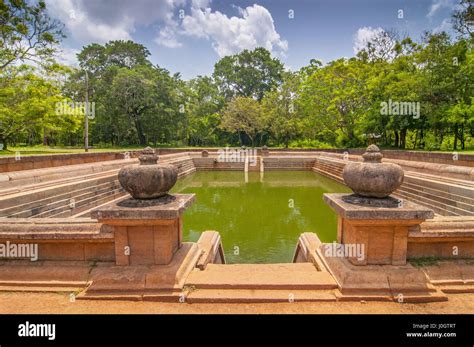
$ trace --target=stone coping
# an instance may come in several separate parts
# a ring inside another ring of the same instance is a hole
[[[423,238],[430,239],[446,239],[446,243],[450,241],[454,238],[464,239],[467,241],[474,239],[474,216],[436,216],[433,219],[427,220],[409,231],[409,241],[411,240]]]
[[[67,240],[71,241],[94,240],[113,240],[114,236],[113,231],[109,226],[103,225],[92,219],[88,218],[40,218],[36,219],[16,218],[0,218],[0,239],[19,240]]]
[[[109,220],[170,220],[179,218],[184,211],[195,201],[195,194],[176,194],[174,195],[167,195],[175,198],[176,199],[161,204],[159,200],[164,198],[155,199],[158,203],[155,204],[150,200],[134,200],[138,204],[133,208],[133,199],[129,196],[123,199],[111,203],[98,209],[91,211],[91,218],[97,219],[100,221]],[[126,204],[129,200],[132,204]]]
[[[403,201],[403,205],[400,207],[392,208],[370,207],[362,206],[349,203],[343,201],[342,197],[350,194],[346,193],[325,193],[323,197],[325,202],[335,210],[340,215],[344,218],[351,220],[422,220],[429,219],[434,217],[434,212],[430,209],[406,200]]]

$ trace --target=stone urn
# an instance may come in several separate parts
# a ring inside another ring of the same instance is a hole
[[[346,165],[342,173],[345,184],[352,189],[356,195],[369,198],[386,198],[402,184],[404,177],[403,169],[399,165],[392,163],[381,163],[383,156],[379,149],[375,144],[371,144],[363,155],[363,162],[351,162]]]
[[[178,177],[177,169],[173,165],[165,164],[157,164],[158,157],[152,148],[148,147],[143,150],[142,154],[139,158],[140,163],[124,167],[119,171],[118,178],[122,187],[136,199],[154,199],[166,195],[176,182]]]

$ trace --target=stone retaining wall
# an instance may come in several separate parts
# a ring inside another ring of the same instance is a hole
[[[21,160],[18,160],[14,157],[0,157],[0,173],[37,169],[106,161],[124,159],[124,155],[127,151],[131,157],[137,157],[140,151],[128,151],[125,149],[121,152],[83,153],[61,154],[33,156],[21,156]],[[455,166],[461,166],[474,167],[474,154],[459,154],[455,152],[449,153],[418,151],[388,150],[383,150],[385,158],[427,163],[444,164]],[[337,153],[341,154],[347,152],[352,155],[356,155],[360,156],[366,150],[362,149],[293,149],[273,148],[269,151],[277,156],[299,155],[297,154],[310,155],[320,153]],[[157,151],[159,155],[178,154],[187,154],[185,153],[200,154],[205,148],[188,148],[184,149],[176,148],[159,148]],[[206,148],[210,152],[216,152],[218,148]],[[259,147],[257,154],[262,156],[262,151]]]
[[[90,153],[57,154],[52,155],[24,156],[19,157],[19,161],[14,157],[0,157],[0,173],[46,168],[80,164],[100,162],[113,160],[124,159],[124,152],[112,152]],[[131,156],[135,155],[131,152]]]
[[[442,217],[438,216],[421,224],[418,228],[409,231],[407,257],[410,259],[431,257],[434,258],[449,258],[451,259],[474,258],[474,217]]]
[[[5,244],[9,242],[12,244],[38,244],[39,261],[89,261],[114,262],[115,258],[114,237],[113,232],[95,221],[87,218],[83,219],[38,219],[34,220],[28,219],[10,219],[0,218],[0,244]],[[1,259],[2,261],[18,261],[18,259],[13,258]]]
[[[50,219],[46,218],[38,219],[10,219],[0,218],[0,244],[17,243],[39,244],[39,261],[77,261],[88,262],[92,261],[109,262],[115,262],[114,234],[112,230],[90,218],[60,218]],[[448,258],[453,259],[474,258],[474,217],[435,217],[434,219],[425,221],[420,227],[409,231],[408,239],[408,250],[407,255],[408,259],[425,258]],[[2,261],[19,261],[16,259],[0,259]],[[200,240],[201,244],[205,240],[204,233]],[[223,258],[223,253],[221,249],[220,257]]]
[[[390,159],[397,159],[418,162],[422,162],[460,166],[474,167],[474,154],[465,154],[454,152],[438,152],[420,151],[398,150],[388,150],[382,149],[385,158]],[[345,152],[354,155],[361,156],[365,151],[365,149],[300,149],[296,148],[292,149],[278,148],[270,148],[269,150],[271,155],[281,156],[284,155],[309,155],[321,153],[336,153],[341,154]],[[194,153],[200,153],[204,150],[211,152],[217,152],[218,148],[191,148],[187,149],[171,148],[160,148],[158,150],[159,154],[167,154],[187,152]],[[257,155],[262,155],[262,151],[259,147],[257,150]]]

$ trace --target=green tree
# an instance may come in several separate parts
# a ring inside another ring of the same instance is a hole
[[[309,124],[320,132],[338,133],[337,146],[357,146],[360,142],[358,135],[362,120],[369,105],[369,99],[367,89],[367,84],[369,68],[363,61],[353,58],[349,60],[342,59],[332,62],[323,68],[319,69],[305,80],[301,88],[300,105],[301,109],[310,120]]]
[[[60,22],[50,18],[47,13],[45,2],[41,1],[34,3],[24,0],[0,0],[0,72],[8,66],[20,62],[31,61],[40,64],[51,61],[57,45],[64,36],[62,32],[62,26]]]
[[[278,89],[267,93],[262,101],[262,106],[266,120],[265,123],[269,125],[269,130],[273,138],[279,143],[284,143],[285,147],[288,148],[289,142],[300,135],[303,124],[302,115],[298,106],[298,96],[301,79],[298,73],[287,72],[285,74],[284,81]]]
[[[21,66],[16,68],[9,68],[7,73],[2,74],[0,81],[0,142],[4,144],[4,150],[12,140],[22,135],[31,135],[41,133],[43,138],[47,132],[54,131],[61,131],[66,124],[74,121],[73,116],[58,114],[56,111],[56,103],[63,100],[59,87],[50,80],[39,76],[32,67]]]
[[[474,21],[474,7],[471,0],[461,0],[457,9],[453,12],[452,17],[453,27],[460,37],[467,37],[473,39],[474,35],[472,24]]]
[[[223,106],[224,99],[219,93],[219,91],[213,80],[207,76],[199,76],[188,83],[191,94],[189,104],[188,144],[201,146],[204,145],[214,145],[218,144],[220,134],[219,130],[220,118],[219,112]]]
[[[281,83],[284,69],[283,64],[277,59],[271,57],[271,53],[267,50],[263,48],[257,48],[251,51],[245,50],[238,54],[224,57],[214,65],[213,77],[226,100],[231,100],[234,96],[252,97],[258,100],[262,99],[265,93],[274,89]]]
[[[253,98],[247,97],[236,97],[228,103],[222,112],[221,128],[229,132],[238,133],[240,144],[245,144],[242,138],[242,134],[245,134],[248,138],[252,147],[254,147],[257,136],[265,127],[262,114],[262,110],[259,102]]]
[[[132,69],[126,68],[119,69],[108,94],[109,99],[112,103],[111,107],[115,107],[117,115],[127,117],[134,125],[139,142],[142,146],[146,145],[146,141],[143,124],[145,115],[153,106],[153,90],[154,86],[152,80],[148,78],[151,72],[150,69],[142,67],[136,67]]]

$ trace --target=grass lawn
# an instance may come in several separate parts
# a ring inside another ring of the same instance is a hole
[[[61,147],[39,146],[9,146],[7,150],[0,150],[0,156],[10,156],[14,157],[17,151],[24,155],[43,155],[60,154],[79,153],[83,153],[85,152],[83,148],[71,147]],[[123,152],[135,150],[140,150],[144,148],[137,146],[134,147],[121,147],[99,148],[95,148],[89,149],[89,153],[100,152]]]
[[[14,157],[17,151],[24,155],[45,155],[58,154],[81,153],[85,152],[83,148],[62,146],[54,147],[56,146],[45,146],[40,145],[36,146],[9,146],[7,151],[3,150],[0,150],[0,156],[9,156]],[[128,147],[117,147],[95,148],[88,149],[90,153],[99,152],[123,152],[137,150],[142,150],[143,146],[132,146]],[[457,153],[468,154],[474,154],[473,148],[468,150],[458,150]],[[190,148],[212,148],[212,146],[198,147],[188,147],[184,146],[179,148],[185,149]],[[432,152],[447,153],[453,153],[453,151],[434,151]],[[178,148],[170,146],[169,147],[161,146],[161,148]],[[289,148],[292,150],[297,150],[300,148]],[[223,148],[219,146],[215,148]]]

